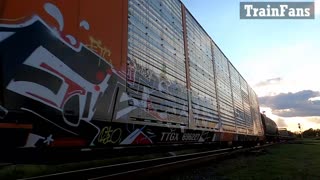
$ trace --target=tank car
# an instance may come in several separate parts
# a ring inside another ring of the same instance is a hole
[[[271,119],[266,116],[265,114],[261,114],[261,117],[263,125],[265,136],[265,141],[268,142],[278,142],[279,140],[279,136],[278,127],[276,123]]]

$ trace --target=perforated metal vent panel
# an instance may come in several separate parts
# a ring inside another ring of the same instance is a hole
[[[230,80],[229,74],[228,61],[227,59],[220,50],[217,46],[213,45],[214,49],[214,58],[216,74],[217,89],[218,99],[220,107],[221,120],[223,125],[235,126],[235,121],[233,105],[232,100],[232,94]]]
[[[216,94],[215,86],[214,81],[214,72],[212,56],[211,43],[211,39],[205,32],[193,17],[192,17],[188,11],[186,15],[187,39],[188,47],[189,62],[190,80],[192,96],[192,106],[193,116],[195,120],[204,120],[209,121],[218,122],[218,114]]]
[[[128,83],[128,92],[134,99],[132,105],[138,107],[143,111],[133,114],[132,117],[143,117],[149,119],[154,119],[179,123],[184,124],[188,123],[187,113],[188,105],[187,100],[185,63],[181,7],[181,3],[177,1],[147,0],[131,0],[129,4],[128,47],[128,75],[127,79]],[[151,117],[150,114],[156,114]]]

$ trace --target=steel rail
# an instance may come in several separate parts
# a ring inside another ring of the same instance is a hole
[[[189,166],[194,164],[203,163],[214,159],[221,158],[234,154],[244,152],[250,151],[263,148],[270,145],[266,145],[262,146],[258,146],[249,148],[243,148],[239,147],[235,148],[228,148],[187,154],[164,157],[152,159],[142,160],[124,163],[115,164],[77,170],[57,173],[34,177],[26,178],[22,180],[52,179],[57,179],[61,178],[66,179],[89,179],[93,180],[104,179],[125,179],[130,178],[130,179],[153,176],[159,173],[177,168]]]

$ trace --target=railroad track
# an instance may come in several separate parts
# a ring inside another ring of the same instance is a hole
[[[77,170],[46,175],[28,178],[24,178],[24,180],[51,179],[89,179],[93,180],[106,179],[134,179],[138,178],[141,179],[148,177],[153,177],[162,172],[169,171],[180,168],[190,166],[197,164],[208,162],[215,159],[223,158],[240,153],[261,149],[271,145],[264,145],[248,148],[236,147],[238,148],[229,148],[209,151],[179,155],[175,155],[168,157],[166,157],[144,160],[123,163],[103,166]]]

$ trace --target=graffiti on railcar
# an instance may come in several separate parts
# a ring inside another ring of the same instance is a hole
[[[99,143],[108,144],[106,143],[116,144],[120,142],[121,142],[122,130],[119,128],[115,128],[115,129],[111,126],[107,126],[102,129],[99,135],[98,140]]]
[[[29,133],[27,143],[26,141],[25,147],[36,147],[36,144],[40,142],[40,143],[48,145],[52,145],[50,144],[53,143],[55,139],[53,139],[53,135],[51,133],[49,136],[45,137],[35,134],[31,133]]]
[[[111,58],[110,60],[111,53],[112,53],[110,49],[107,48],[103,45],[101,40],[98,40],[91,36],[89,37],[90,41],[90,44],[87,44],[86,46],[98,54],[104,59],[105,59],[111,63],[112,63]]]
[[[40,141],[49,146],[53,142],[59,142],[65,135],[62,131],[70,134],[66,136],[82,138],[86,143],[92,145],[100,132],[100,128],[91,121],[96,114],[97,106],[107,94],[113,94],[116,90],[116,85],[110,84],[112,78],[112,82],[121,80],[113,66],[110,63],[112,59],[105,59],[110,57],[112,52],[101,41],[89,36],[90,44],[86,46],[74,36],[69,34],[65,34],[64,29],[66,24],[63,14],[57,6],[51,3],[44,3],[42,9],[51,17],[52,17],[58,25],[54,28],[38,15],[33,15],[29,18],[25,17],[25,21],[0,25],[0,53],[4,56],[3,60],[6,90],[4,93],[7,101],[6,106],[22,110],[33,116],[28,119],[40,118],[56,128],[49,128],[47,133],[38,128],[34,128],[27,138],[25,147],[35,147]],[[83,19],[79,24],[79,28],[86,30],[90,30],[90,23]],[[108,132],[102,131],[107,134],[102,140],[114,142],[114,139],[108,139]],[[8,112],[3,106],[3,118]],[[16,61],[14,66],[12,63],[12,58]],[[111,106],[108,102],[106,107]],[[48,141],[46,137],[51,137]],[[116,143],[120,143],[120,139]]]
[[[187,106],[188,102],[186,100],[186,88],[175,80],[170,80],[164,75],[165,71],[165,65],[163,65],[162,71],[158,73],[154,70],[152,70],[146,65],[139,64],[135,59],[128,58],[128,63],[127,80],[129,89],[128,94],[131,98],[132,97],[130,105],[139,108],[143,110],[149,114],[150,118],[155,119],[162,121],[167,121],[171,119],[176,122],[186,123],[188,114],[187,111]]]
[[[0,106],[0,119],[4,119],[8,113],[8,109],[7,109],[1,105]]]
[[[101,131],[99,136],[96,141],[98,146],[100,145],[113,144],[127,145],[132,144],[170,144],[187,142],[191,143],[204,142],[210,142],[218,140],[214,137],[217,135],[213,132],[207,131],[193,130],[177,128],[173,128],[150,126],[145,125],[127,124],[115,124],[112,126],[107,126]]]
[[[30,105],[26,105],[25,101],[20,101],[21,109],[27,111],[48,121],[65,130],[71,131],[77,134],[73,129],[79,126],[82,121],[86,121],[89,124],[95,113],[96,105],[100,98],[105,92],[109,85],[108,82],[112,74],[112,69],[111,65],[101,62],[98,67],[92,59],[96,59],[102,61],[99,57],[95,58],[90,57],[94,54],[88,55],[88,49],[83,48],[78,52],[67,46],[59,43],[59,39],[52,39],[49,31],[39,19],[31,19],[27,24],[26,28],[16,28],[20,31],[10,28],[14,33],[8,41],[2,40],[1,45],[3,46],[2,50],[10,53],[11,43],[16,38],[23,36],[28,36],[24,29],[30,28],[34,30],[34,33],[38,33],[42,35],[41,39],[37,38],[30,39],[30,43],[34,46],[25,47],[22,43],[14,46],[19,46],[17,52],[24,54],[30,53],[24,59],[20,58],[21,63],[10,80],[7,84],[6,89],[12,93],[26,97],[46,105],[45,109],[52,108],[60,112],[61,116],[59,120],[52,120],[48,114],[43,110],[35,109]],[[83,61],[93,70],[89,73],[79,65]],[[52,46],[54,43],[59,48],[60,52],[57,52]],[[5,53],[14,60],[16,55]],[[88,58],[91,62],[86,62],[87,60],[77,57],[82,54],[82,58]],[[99,131],[98,127],[91,123],[91,125]],[[0,30],[5,31],[9,29],[4,27]],[[79,64],[73,62],[76,57]],[[13,104],[14,102],[8,102]],[[91,135],[94,137],[97,135]]]
[[[155,132],[154,134],[153,130],[146,126],[142,126],[139,128],[136,127],[138,126],[126,124],[126,129],[128,134],[127,136],[120,144],[124,145],[125,144],[153,144],[157,142],[154,142],[154,137],[156,137]],[[130,126],[132,127],[129,127]]]

